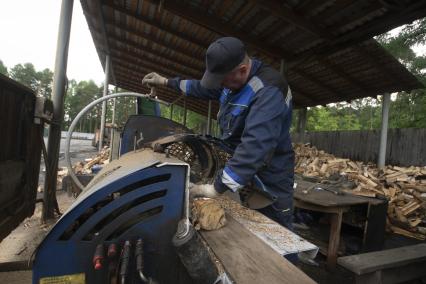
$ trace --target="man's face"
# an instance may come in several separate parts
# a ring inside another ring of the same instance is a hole
[[[222,86],[229,89],[234,91],[239,89],[245,85],[248,77],[249,69],[249,64],[241,64],[238,66],[227,75],[222,82]]]

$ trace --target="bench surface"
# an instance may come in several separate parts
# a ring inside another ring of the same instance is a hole
[[[304,273],[288,261],[242,225],[233,219],[231,216],[227,215],[227,225],[220,229],[211,231],[200,230],[200,232],[206,242],[223,265],[230,278],[236,283],[251,284],[265,283],[272,284],[290,284],[294,283],[303,284],[314,284],[315,282]]]
[[[384,269],[397,267],[417,262],[426,261],[426,243],[380,251],[348,256],[338,258],[338,264],[353,272],[358,275],[364,274]]]

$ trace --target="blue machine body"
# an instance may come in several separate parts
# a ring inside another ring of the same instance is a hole
[[[183,216],[187,167],[179,165],[180,161],[169,158],[149,150],[144,150],[124,155],[119,159],[112,162],[102,169],[80,195],[69,210],[65,213],[41,243],[36,253],[33,269],[33,283],[39,283],[42,278],[51,281],[55,276],[59,279],[73,275],[84,275],[85,283],[108,283],[108,274],[106,250],[111,243],[118,244],[120,249],[125,240],[134,241],[141,237],[144,242],[144,273],[154,279],[159,283],[191,283],[173,248],[171,240],[177,229],[178,222]],[[92,261],[96,248],[98,244],[103,244],[105,248],[105,264],[101,270],[95,270]],[[142,283],[136,276],[126,283]],[[173,164],[158,166],[163,162],[168,162]],[[136,271],[129,271],[131,275],[136,275]]]
[[[193,132],[181,124],[165,118],[153,115],[131,115],[124,126],[121,136],[120,155],[127,153],[136,149],[142,148],[143,144],[149,143],[162,137],[178,134],[187,133],[189,134]]]

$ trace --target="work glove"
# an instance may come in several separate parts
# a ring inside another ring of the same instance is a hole
[[[152,72],[148,74],[143,77],[142,82],[143,86],[145,84],[149,86],[149,87],[162,86],[166,86],[168,79],[154,72]]]
[[[215,189],[213,185],[211,184],[194,184],[190,183],[189,188],[189,192],[191,200],[192,199],[198,197],[203,197],[212,198],[218,196],[219,194]]]

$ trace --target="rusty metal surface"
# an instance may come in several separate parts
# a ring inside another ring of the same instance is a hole
[[[0,74],[0,128],[2,132],[2,136],[0,144],[0,241],[25,218],[32,215],[35,207],[36,192],[37,188],[41,155],[41,139],[42,130],[40,126],[33,123],[34,117],[34,111],[35,95],[31,90],[7,78]]]

